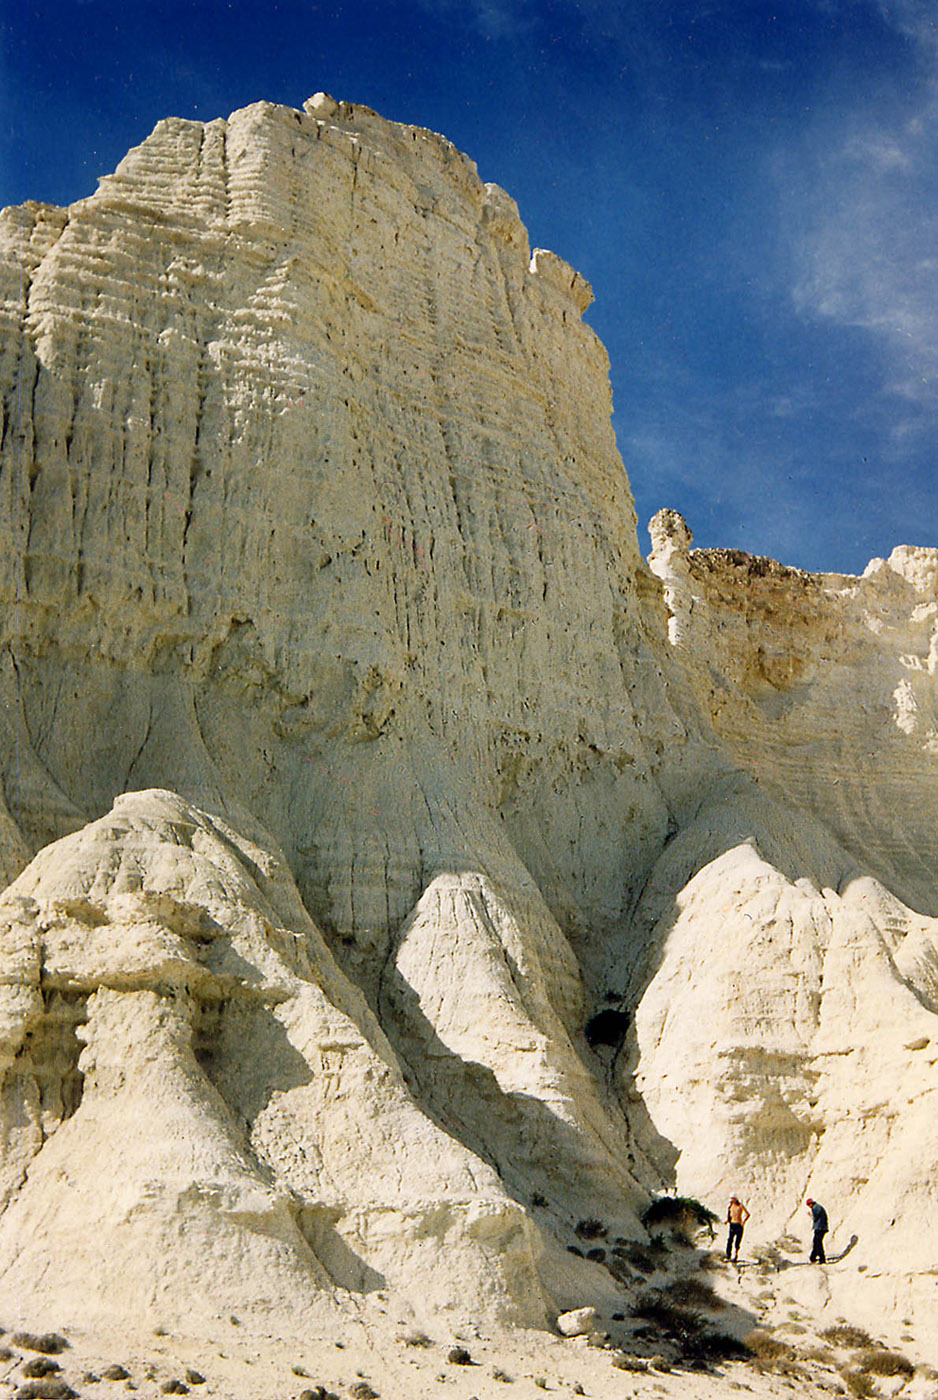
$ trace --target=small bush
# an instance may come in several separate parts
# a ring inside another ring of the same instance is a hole
[[[457,1346],[450,1349],[447,1356],[447,1360],[450,1364],[459,1365],[474,1365],[471,1355],[467,1349],[461,1346]]]
[[[352,1386],[350,1393],[354,1400],[378,1400],[378,1394],[366,1381],[360,1381]]]
[[[822,1330],[819,1335],[822,1339],[834,1345],[850,1349],[866,1349],[874,1347],[875,1343],[866,1331],[861,1328],[845,1323],[839,1323]]]
[[[701,1256],[698,1262],[699,1269],[705,1272],[719,1272],[723,1269],[724,1259],[723,1253],[706,1253]]]
[[[903,1354],[886,1349],[874,1347],[860,1352],[855,1358],[855,1363],[858,1369],[867,1374],[882,1376],[913,1376],[915,1367]]]
[[[630,1284],[635,1277],[633,1270],[618,1255],[614,1254],[605,1260],[605,1266],[611,1277],[619,1283],[626,1285]]]
[[[688,1337],[683,1341],[681,1349],[682,1360],[693,1365],[705,1366],[723,1360],[747,1359],[748,1354],[746,1346],[737,1338],[728,1333],[712,1332],[704,1332]]]
[[[50,1333],[38,1335],[25,1332],[17,1332],[11,1338],[11,1343],[25,1349],[47,1354],[59,1354],[69,1348],[68,1340],[58,1334]]]
[[[401,1339],[405,1345],[416,1348],[427,1348],[433,1345],[432,1339],[422,1332],[418,1331],[407,1334]]]
[[[868,1376],[859,1371],[847,1368],[841,1371],[840,1374],[846,1388],[850,1394],[863,1400],[876,1395],[876,1388]]]
[[[513,1383],[513,1377],[502,1370],[498,1368],[493,1370],[493,1379],[499,1382],[508,1384]]]
[[[19,1387],[15,1392],[15,1400],[76,1400],[76,1392],[63,1380],[59,1378],[44,1378],[30,1381]]]
[[[130,1374],[121,1364],[112,1364],[102,1372],[103,1378],[110,1381],[118,1381],[125,1380],[130,1378]]]
[[[604,1238],[607,1233],[607,1227],[599,1220],[591,1218],[579,1221],[575,1228],[575,1233],[580,1239],[589,1240]]]
[[[649,1363],[645,1359],[620,1351],[612,1357],[612,1366],[616,1369],[629,1372],[642,1373],[647,1372]]]
[[[588,1250],[585,1257],[593,1262],[602,1263],[606,1261],[606,1251],[602,1248],[597,1247]]]
[[[762,1361],[773,1362],[780,1360],[792,1360],[795,1355],[793,1348],[788,1344],[772,1336],[767,1332],[756,1330],[748,1335],[745,1342],[746,1349],[750,1355]]]
[[[44,1356],[31,1359],[22,1366],[21,1374],[27,1378],[38,1378],[55,1374],[61,1370],[60,1363]]]
[[[698,1334],[703,1330],[703,1321],[697,1314],[670,1302],[661,1294],[647,1294],[640,1297],[633,1306],[633,1314],[654,1323],[668,1335],[679,1341]]]
[[[630,1241],[625,1244],[613,1246],[612,1254],[618,1258],[625,1260],[643,1273],[653,1273],[658,1265],[654,1254],[650,1249],[636,1241]]]
[[[541,1193],[536,1191],[532,1194],[530,1203],[532,1208],[546,1208],[548,1205],[548,1199]]]
[[[721,1310],[726,1308],[727,1304],[707,1281],[698,1278],[690,1277],[676,1280],[665,1287],[664,1292],[668,1298],[680,1306],[708,1308],[712,1310]]]
[[[697,1229],[706,1228],[712,1232],[714,1224],[718,1222],[718,1216],[694,1198],[679,1196],[665,1196],[654,1199],[641,1217],[643,1225],[649,1229],[653,1226],[661,1224],[679,1230],[691,1227]]]

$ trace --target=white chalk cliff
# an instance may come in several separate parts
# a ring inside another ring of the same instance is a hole
[[[443,138],[318,94],[301,111],[262,102],[211,124],[168,119],[77,205],[10,208],[0,221],[0,956],[0,1311],[89,1323],[124,1316],[170,1325],[232,1313],[285,1334],[388,1289],[418,1317],[446,1311],[542,1325],[568,1307],[614,1305],[627,1283],[566,1248],[585,1217],[630,1240],[652,1195],[671,1185],[716,1204],[741,1187],[765,1240],[803,1225],[805,1190],[826,1201],[851,1265],[825,1274],[822,1307],[911,1318],[923,1339],[936,1311],[938,1012],[938,550],[900,550],[859,579],[807,575],[747,556],[694,550],[680,516],[656,516],[650,567],[640,558],[630,486],[614,443],[606,353],[582,318],[591,290],[557,255],[531,248],[514,202]]]

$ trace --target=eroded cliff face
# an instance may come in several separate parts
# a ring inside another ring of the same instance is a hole
[[[530,249],[514,203],[443,138],[318,94],[302,111],[261,103],[210,125],[167,120],[87,199],[65,211],[30,205],[2,215],[0,623],[3,1132],[0,1300],[12,1309],[167,1320],[238,1313],[288,1332],[386,1287],[418,1317],[441,1309],[537,1324],[584,1301],[620,1313],[640,1280],[569,1253],[578,1220],[601,1219],[609,1237],[638,1238],[649,1194],[673,1183],[708,1198],[744,1186],[765,1239],[789,1226],[809,1178],[857,1234],[868,1308],[928,1314],[936,1277],[904,1287],[882,1201],[902,1201],[906,1243],[931,1228],[938,979],[932,880],[935,557],[907,550],[859,580],[812,579],[768,562],[694,553],[678,517],[659,519],[651,573],[639,556],[631,494],[612,436],[606,354],[582,319],[590,288],[561,258]],[[96,1165],[117,1139],[121,1171],[102,1194]],[[79,1287],[99,1252],[110,1260],[94,1291]],[[835,1276],[825,1306],[845,1310]]]
[[[478,848],[518,853],[568,929],[593,929],[619,919],[669,820],[656,775],[662,746],[678,733],[639,620],[642,579],[631,496],[612,435],[606,353],[580,316],[592,296],[584,280],[552,253],[531,252],[514,203],[444,139],[323,98],[307,112],[260,104],[208,125],[167,120],[86,200],[64,212],[29,206],[6,214],[7,303],[3,590],[16,604],[5,626],[7,753],[20,775],[7,789],[14,816],[34,847],[106,810],[116,793],[157,783],[236,814],[246,806],[284,846],[310,908],[339,936],[359,940],[364,968],[437,871],[474,867]]]

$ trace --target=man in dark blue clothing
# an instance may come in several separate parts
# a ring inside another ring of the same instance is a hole
[[[824,1236],[828,1231],[828,1220],[826,1211],[820,1203],[808,1198],[805,1205],[811,1210],[812,1218],[813,1239],[810,1262],[824,1264],[826,1260],[824,1245]]]

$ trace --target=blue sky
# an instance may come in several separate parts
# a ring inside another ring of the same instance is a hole
[[[33,198],[64,204],[84,196],[165,115],[212,119],[262,97],[297,106],[318,89],[444,133],[517,199],[533,243],[566,257],[592,282],[597,300],[586,316],[609,350],[617,436],[636,500],[643,550],[647,518],[663,505],[682,511],[701,546],[742,547],[807,569],[856,572],[900,543],[938,545],[938,3],[934,0],[419,0],[137,0],[0,0],[1,205]]]

